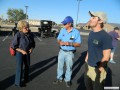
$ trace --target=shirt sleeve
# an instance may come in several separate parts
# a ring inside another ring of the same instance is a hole
[[[15,49],[19,47],[19,33],[20,32],[16,33],[12,41],[11,46],[14,50]]]
[[[60,32],[57,38],[57,40],[61,40],[62,38],[62,30],[60,30]]]
[[[106,35],[106,38],[103,38],[103,50],[110,49],[112,49],[112,38],[108,35]]]
[[[115,39],[119,38],[119,37],[118,33],[115,33]]]
[[[76,37],[75,42],[77,43],[81,43],[81,36],[79,30],[76,34]]]

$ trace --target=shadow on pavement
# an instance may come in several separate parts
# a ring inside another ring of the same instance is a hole
[[[86,90],[86,89],[84,81],[84,74],[80,75],[82,76],[77,80],[77,82],[79,85],[76,90]]]
[[[14,81],[15,75],[13,75],[1,81],[0,82],[0,90],[6,90],[6,88],[7,88],[14,84]]]
[[[42,61],[31,66],[30,73],[32,73],[32,74],[30,74],[30,79],[32,80],[32,79],[36,78],[39,75],[57,63],[57,56],[55,56],[49,59],[41,61]],[[35,70],[37,70],[36,72],[34,72]],[[51,64],[50,62],[52,62]],[[33,71],[34,73],[32,73]],[[49,64],[48,63],[49,63]],[[48,64],[48,65],[47,65]],[[37,69],[38,69],[38,70]]]
[[[81,53],[81,55],[78,60],[74,63],[73,68],[75,68],[72,74],[72,80],[74,78],[84,64],[85,63],[85,59],[87,52],[88,51],[85,51]],[[79,89],[84,90],[85,90],[84,79],[84,75],[80,75],[82,76],[77,80],[77,82],[79,85],[76,90],[81,90]],[[74,67],[77,66],[76,68]]]
[[[30,68],[30,73],[32,73],[32,74],[30,74],[30,79],[32,80],[33,79],[42,73],[45,72],[48,69],[57,63],[57,56],[52,57],[52,58],[46,60],[43,60],[43,61],[39,62],[31,66],[31,68]],[[11,86],[14,84],[15,74],[14,75],[12,75],[7,78],[1,81],[0,81],[0,90],[4,90]],[[36,72],[33,71],[37,70]],[[51,62],[53,62],[51,63]],[[53,60],[54,60],[54,61]],[[38,70],[37,69],[38,69]],[[33,72],[33,73],[32,72]]]
[[[73,68],[74,70],[71,77],[71,79],[73,79],[79,71],[83,64],[84,64],[87,51],[83,51],[85,52],[82,52],[80,57],[78,59],[73,65]],[[74,67],[77,66],[76,68]],[[76,69],[74,69],[74,68],[75,68]]]

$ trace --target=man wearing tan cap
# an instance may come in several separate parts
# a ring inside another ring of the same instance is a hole
[[[85,81],[86,89],[89,90],[104,90],[104,84],[106,77],[107,72],[105,70],[107,66],[108,61],[109,61],[112,45],[112,40],[110,36],[109,37],[108,33],[103,30],[104,24],[105,23],[107,22],[107,17],[105,13],[103,12],[90,12],[89,10],[89,13],[91,17],[89,21],[89,25],[92,30],[89,35],[88,40],[88,51],[85,59],[87,66],[87,68],[85,74]]]

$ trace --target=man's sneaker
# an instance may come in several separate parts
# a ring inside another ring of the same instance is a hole
[[[63,82],[63,80],[61,80],[57,79],[57,80],[53,82],[53,84],[57,84]]]
[[[71,86],[71,82],[69,81],[70,82],[66,82],[66,87],[70,87]]]
[[[111,63],[115,63],[113,64],[117,63],[113,60],[108,61]]]

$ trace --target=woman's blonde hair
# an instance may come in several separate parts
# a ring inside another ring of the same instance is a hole
[[[25,27],[29,27],[29,23],[26,21],[22,20],[18,22],[17,27],[19,31],[23,31],[24,26]]]

